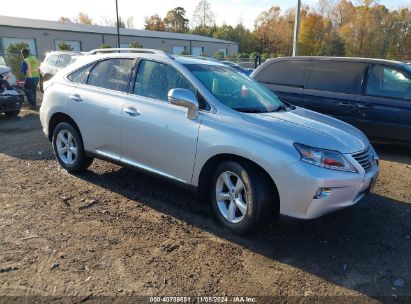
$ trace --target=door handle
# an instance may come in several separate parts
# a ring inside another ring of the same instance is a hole
[[[75,102],[82,102],[83,100],[79,94],[74,94],[70,96],[69,99]]]
[[[141,114],[142,113],[133,107],[126,107],[125,109],[124,107],[124,112],[128,114],[133,117],[137,116]]]
[[[364,109],[370,109],[374,107],[373,105],[369,104],[359,104],[358,107]]]
[[[353,107],[352,106],[352,104],[348,102],[341,102],[340,101],[339,106],[349,108]]]

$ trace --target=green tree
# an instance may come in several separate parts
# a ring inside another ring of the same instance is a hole
[[[245,28],[243,24],[239,23],[234,29],[234,33],[235,37],[234,41],[238,43],[239,45],[239,51],[242,52],[252,52],[255,48],[256,41],[255,40],[250,30]]]
[[[329,37],[325,38],[322,43],[318,55],[323,56],[339,56],[341,57],[346,55],[346,52],[344,40],[335,33],[332,33]]]
[[[224,52],[220,50],[216,52],[214,56],[214,58],[216,58],[218,60],[223,60],[225,57]]]
[[[191,34],[200,35],[204,36],[213,37],[214,33],[217,29],[217,26],[215,25],[213,26],[198,26],[194,28],[190,31]]]
[[[168,11],[166,16],[163,21],[164,21],[166,31],[170,32],[179,33],[188,33],[189,29],[188,25],[189,21],[185,16],[186,12],[184,8],[180,7],[177,7],[172,10]]]
[[[119,28],[126,28],[126,24],[121,17],[119,17],[118,22]],[[115,25],[117,28],[117,22],[116,20]]]
[[[102,44],[101,44],[99,48],[102,49],[108,48],[112,48],[112,46],[110,44],[104,43]]]
[[[66,41],[62,40],[58,42],[57,45],[58,50],[60,50],[73,51],[73,50],[72,46],[67,43]]]
[[[143,46],[138,42],[130,42],[129,47],[130,48],[143,48]]]
[[[222,26],[217,27],[215,33],[214,31],[213,37],[219,39],[231,41],[235,41],[237,37],[233,27],[230,25],[223,24]]]
[[[13,43],[8,46],[5,51],[5,59],[9,67],[11,68],[17,79],[24,79],[24,75],[21,72],[21,63],[23,59],[21,52],[22,49],[29,49],[31,53],[31,51],[28,44],[24,42],[16,42],[18,43]]]

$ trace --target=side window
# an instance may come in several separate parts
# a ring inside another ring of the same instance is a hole
[[[381,96],[388,97],[406,99],[411,100],[411,78],[405,74],[392,68],[377,65],[372,67],[369,73],[366,91],[367,95]]]
[[[270,64],[255,77],[257,81],[269,84],[273,84],[295,86],[303,87],[304,85],[307,71],[308,61],[296,60],[288,60],[286,61],[275,61]]]
[[[88,76],[90,71],[93,66],[93,64],[90,64],[75,71],[68,75],[67,78],[71,81],[76,83],[85,84],[87,81]]]
[[[165,64],[151,61],[143,60],[139,66],[134,90],[134,94],[147,97],[164,101],[168,101],[167,97],[169,90],[176,88],[181,88],[190,90],[196,95],[196,91],[189,81],[180,73],[173,68]]]
[[[46,65],[54,66],[58,66],[58,55],[50,55],[47,59],[46,63],[48,64]]]
[[[363,63],[336,61],[312,61],[310,65],[305,88],[310,89],[350,94],[359,94],[360,92],[364,73],[367,65]]]
[[[124,92],[128,91],[129,82],[131,73],[135,63],[133,59],[109,59],[100,62],[92,69],[87,80],[87,84],[90,85],[113,90]]]

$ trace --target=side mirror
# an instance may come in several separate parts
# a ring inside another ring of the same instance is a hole
[[[187,115],[186,117],[190,119],[195,119],[198,115],[199,105],[196,97],[192,91],[185,89],[178,88],[174,89],[171,89],[168,93],[168,100],[171,104],[187,108],[188,110]]]

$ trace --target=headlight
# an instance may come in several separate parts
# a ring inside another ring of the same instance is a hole
[[[301,160],[310,164],[325,168],[344,171],[353,172],[358,172],[355,168],[343,154],[337,151],[328,150],[316,148],[297,143],[294,143],[294,146],[301,155]]]

